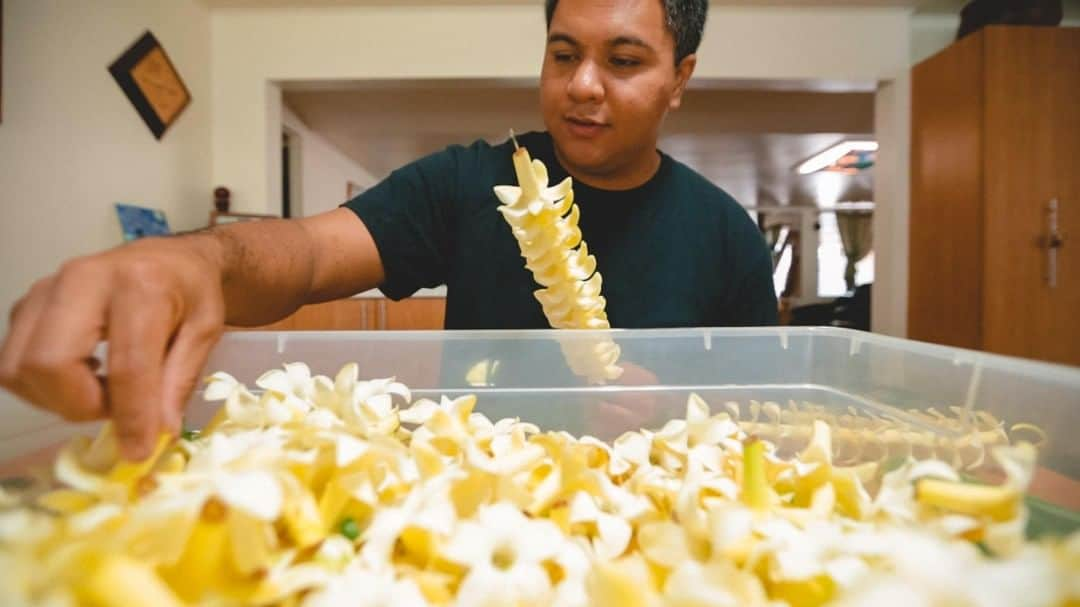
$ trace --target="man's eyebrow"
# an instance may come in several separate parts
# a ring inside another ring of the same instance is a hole
[[[634,36],[629,36],[623,35],[615,38],[610,41],[609,46],[614,47],[625,45],[637,46],[649,51],[655,52],[652,46],[642,39]]]
[[[563,42],[576,47],[580,46],[577,40],[568,34],[560,32],[554,32],[549,35],[548,40],[548,44],[559,42]]]
[[[629,35],[620,35],[610,40],[606,45],[612,48],[625,45],[635,46],[651,52],[656,53],[655,49],[644,40],[638,37]],[[576,47],[582,46],[577,40],[568,34],[563,32],[552,32],[548,38],[548,44],[560,42]]]

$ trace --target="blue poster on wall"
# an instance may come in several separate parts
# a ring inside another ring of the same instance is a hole
[[[148,236],[166,235],[171,233],[166,217],[161,210],[120,203],[116,203],[115,205],[125,241],[129,241]]]

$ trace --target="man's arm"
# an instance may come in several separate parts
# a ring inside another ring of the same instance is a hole
[[[226,324],[257,325],[281,319],[305,303],[330,300],[378,285],[383,281],[383,266],[368,230],[352,211],[339,209],[308,219],[263,221],[231,225],[177,237],[148,239],[64,263],[58,272],[37,282],[11,310],[9,330],[0,349],[0,384],[29,402],[75,421],[112,417],[126,455],[136,458],[148,454],[160,431],[178,432],[183,407]],[[109,342],[108,375],[102,383],[96,375],[91,355],[101,339]]]
[[[772,278],[773,268],[769,251],[762,245],[762,252],[758,253],[743,278],[734,303],[734,313],[731,326],[774,326],[778,324],[778,303]]]
[[[302,305],[336,299],[378,286],[384,279],[383,267],[375,244],[368,230],[355,213],[342,207],[313,217],[297,220],[271,220],[234,224],[194,235],[213,237],[215,252],[221,261],[221,282],[225,304],[226,325],[253,326],[270,323],[289,315]]]
[[[732,232],[726,237],[731,246],[731,256],[735,277],[728,294],[728,305],[718,324],[722,326],[774,326],[778,324],[778,305],[773,278],[772,254],[756,225],[740,209]]]

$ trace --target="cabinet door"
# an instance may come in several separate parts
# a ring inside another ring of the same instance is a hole
[[[364,329],[368,318],[374,318],[370,311],[371,305],[367,300],[356,298],[350,298],[303,306],[291,315],[274,323],[254,328],[249,330],[272,331],[309,331],[354,330]]]
[[[386,299],[371,300],[374,308],[375,328],[383,330],[442,330],[444,326],[445,298],[411,298],[396,302]],[[441,384],[440,375],[442,356],[442,347],[433,345],[422,352],[413,352],[409,358],[395,361],[394,375],[414,389],[433,388]]]
[[[994,27],[986,31],[985,194],[986,201],[983,346],[986,351],[1080,365],[1080,164],[1080,33],[1079,28]],[[1048,243],[1049,230],[1049,204],[1056,199],[1058,230],[1068,241],[1056,252],[1056,284],[1050,285]]]
[[[388,330],[440,330],[444,328],[445,308],[445,298],[411,298],[396,302],[384,299],[376,300],[377,311],[376,315],[379,329]]]

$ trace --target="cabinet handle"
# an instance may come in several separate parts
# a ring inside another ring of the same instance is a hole
[[[385,300],[379,300],[379,317],[378,321],[380,330],[386,330],[387,326],[387,304]]]
[[[1059,230],[1059,204],[1057,199],[1051,199],[1047,206],[1047,235],[1039,239],[1041,246],[1046,249],[1047,258],[1046,265],[1046,275],[1047,283],[1050,288],[1056,288],[1057,284],[1058,256],[1058,250],[1064,246],[1064,239]]]

